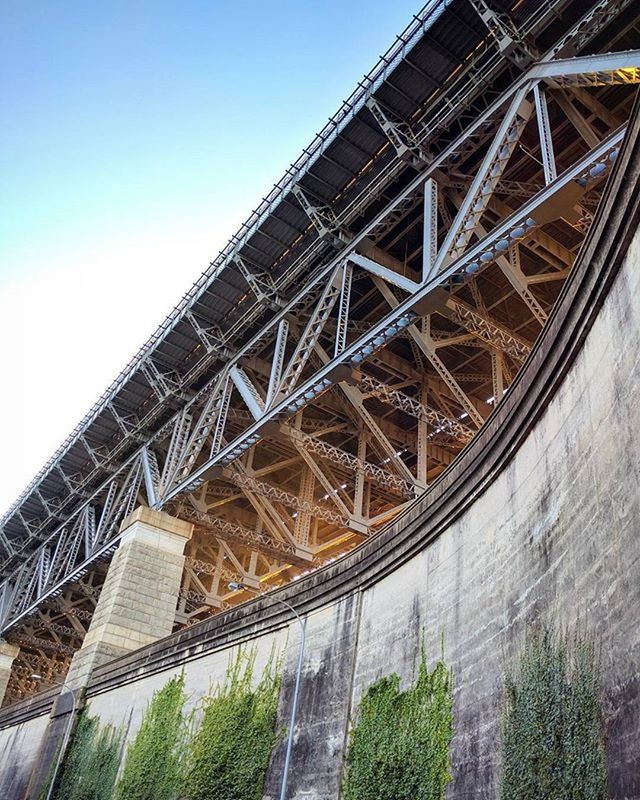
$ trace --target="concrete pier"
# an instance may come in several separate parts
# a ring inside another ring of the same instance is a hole
[[[19,652],[19,647],[12,645],[5,641],[0,639],[0,707],[2,704],[9,680],[12,665]]]
[[[193,525],[160,512],[141,506],[123,521],[121,544],[112,561],[89,629],[81,648],[74,657],[65,683],[72,688],[84,686],[95,668],[105,663],[164,637],[172,632],[179,589],[184,563],[184,549],[193,532]]]

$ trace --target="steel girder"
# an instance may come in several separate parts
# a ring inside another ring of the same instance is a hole
[[[396,64],[409,57],[412,49],[443,10],[443,3],[433,2],[424,8],[361,86],[266,199],[157,332],[3,517],[2,524],[11,519],[20,521],[27,543],[19,548],[0,530],[0,541],[11,558],[10,565],[14,568],[23,549],[32,549],[32,543],[46,536],[53,522],[73,512],[83,493],[92,492],[105,471],[120,468],[123,459],[136,445],[149,440],[154,425],[196,379],[232,353],[233,342],[264,310],[261,299],[224,332],[198,319],[194,309],[199,299],[229,264],[237,264],[240,251],[272,211],[286,199],[286,194],[322,154],[327,146],[381,85]],[[428,149],[430,140],[456,129],[463,131],[481,108],[488,105],[481,91],[509,60],[501,43],[493,40],[474,51],[461,69],[431,98],[424,114],[411,122],[415,138]],[[93,469],[82,475],[66,475],[60,464],[71,446],[106,409],[122,431],[122,438],[113,449],[92,460]],[[174,329],[181,320],[190,324],[204,346],[200,358],[185,375],[165,374],[154,360],[154,350]],[[543,61],[571,51],[578,51],[629,5],[631,0],[598,0],[546,55]],[[310,244],[273,286],[263,282],[259,285],[249,276],[256,273],[249,265],[243,265],[248,284],[258,296],[266,290],[276,307],[281,302],[279,293],[287,291],[322,251],[323,241],[319,239]],[[338,214],[339,225],[346,228],[372,200],[383,194],[403,166],[403,159],[395,159]],[[128,415],[117,408],[117,392],[137,371],[144,375],[155,397],[141,417]],[[53,470],[68,488],[68,496],[40,502],[45,516],[26,520],[20,508],[31,492],[37,499],[41,482]],[[565,8],[568,0],[554,0],[538,10],[520,27],[518,42],[539,32]],[[375,236],[383,232],[390,217],[383,217],[371,233]],[[410,199],[396,205],[396,215],[409,211]],[[481,130],[475,137],[468,137],[466,146],[475,146],[484,134]]]
[[[435,261],[424,269],[426,279],[418,283],[360,253],[372,229],[425,186],[463,144],[457,140],[439,156],[316,276],[257,335],[258,340],[281,340],[268,388],[255,384],[241,365],[255,344],[251,342],[230,357],[226,366],[198,396],[190,401],[170,425],[170,443],[161,474],[154,446],[161,436],[144,446],[60,527],[55,536],[28,559],[12,580],[3,584],[4,629],[11,626],[73,579],[78,579],[93,561],[107,555],[117,544],[119,523],[141,499],[159,509],[195,488],[214,468],[232,464],[250,448],[299,413],[399,335],[411,330],[427,309],[438,309],[445,291],[445,306],[487,335],[503,337],[502,345],[521,358],[527,354],[522,343],[494,328],[451,297],[455,289],[510,252],[549,218],[549,208],[561,198],[578,200],[592,181],[601,179],[611,166],[625,133],[622,126],[556,176],[549,163],[544,164],[547,183],[488,233],[480,223],[520,134],[523,104],[526,118],[544,109],[539,95],[543,81],[578,77],[582,74],[615,76],[640,64],[640,51],[566,59],[533,65],[511,89],[470,126],[470,137],[490,119],[502,118],[497,133],[459,211],[458,218],[436,253]],[[349,325],[352,268],[363,269],[403,293],[393,309],[350,345],[344,333]],[[334,461],[351,461],[386,484],[413,495],[415,486],[392,459],[390,472],[364,463],[324,441],[299,433],[300,445]],[[250,531],[242,525],[196,513],[192,516],[221,535],[253,542],[283,556],[294,557],[301,543],[275,541],[270,534]],[[338,335],[333,356],[315,369],[310,361],[335,303],[339,307]],[[227,443],[224,435],[233,384],[253,421]],[[309,319],[292,354],[285,359],[286,320],[297,315],[304,308]],[[550,152],[552,135],[545,113],[538,121],[546,153]],[[153,375],[160,394],[171,390],[166,378]],[[381,395],[409,407],[397,391]],[[253,478],[237,478],[247,489]],[[424,253],[433,256],[432,245]],[[298,510],[308,511],[303,501]]]
[[[507,366],[496,353],[501,350],[520,363],[527,353],[528,343],[496,323],[481,309],[468,309],[454,293],[500,259],[512,257],[519,243],[538,233],[560,199],[576,201],[609,171],[624,134],[623,127],[604,138],[555,175],[553,131],[546,112],[545,86],[581,86],[595,74],[599,85],[637,81],[638,51],[535,63],[513,88],[477,118],[359,233],[348,240],[333,259],[285,305],[282,294],[274,304],[280,311],[242,348],[223,352],[227,364],[192,398],[183,398],[182,408],[75,510],[46,542],[0,590],[3,630],[32,615],[43,602],[55,600],[66,585],[82,576],[99,559],[108,557],[117,544],[120,522],[137,501],[172,510],[178,502],[182,515],[196,519],[205,535],[232,544],[238,541],[272,557],[275,570],[289,563],[318,563],[318,557],[303,548],[309,533],[306,522],[288,537],[268,506],[271,501],[328,523],[343,524],[345,506],[329,512],[312,499],[308,476],[297,495],[241,472],[232,479],[241,491],[250,492],[261,502],[262,515],[258,528],[199,512],[190,512],[183,502],[212,476],[233,468],[264,438],[282,434],[309,457],[317,455],[335,467],[348,468],[358,475],[398,488],[408,498],[421,490],[420,475],[407,476],[400,459],[391,457],[384,468],[365,459],[366,448],[356,456],[309,434],[295,433],[301,411],[339,387],[346,393],[356,384],[419,420],[428,420],[429,407],[393,387],[356,374],[362,366],[379,357],[395,338],[411,335],[416,342],[437,342],[423,326],[428,314],[442,311],[497,351],[492,354],[494,395],[502,391]],[[508,159],[495,159],[513,128],[511,115],[521,114],[523,101],[530,103],[527,113],[539,126],[545,176],[544,186],[527,185],[518,197],[523,202],[490,231],[469,211],[481,196],[484,210],[492,208],[502,172],[484,184],[481,179],[461,186],[465,211],[457,228],[465,228],[465,239],[454,253],[447,238],[438,246],[437,225],[425,238],[425,265],[421,279],[408,278],[372,257],[371,238],[421,205],[432,220],[438,197],[438,176],[449,169],[455,156],[489,129],[498,130],[484,160],[486,175]],[[363,272],[375,276],[396,304],[363,334],[360,320],[352,318],[351,284]],[[265,342],[279,340],[268,383],[261,382],[246,364]],[[147,365],[148,380],[159,398],[178,397],[181,390],[174,377]],[[450,435],[465,425],[457,417],[431,409],[431,426]],[[333,355],[318,361],[321,336],[336,330]],[[293,352],[286,346],[290,319],[302,334]],[[109,456],[86,443],[87,452],[97,470]],[[212,601],[213,594],[184,587],[184,599]],[[306,460],[308,472],[320,483],[328,472]],[[196,558],[188,566],[195,581],[204,561]],[[389,510],[369,518],[369,525],[388,518]],[[225,598],[217,594],[216,607],[224,607]],[[38,635],[24,634],[34,647]],[[330,476],[326,487],[337,486]],[[329,318],[337,307],[337,321]]]

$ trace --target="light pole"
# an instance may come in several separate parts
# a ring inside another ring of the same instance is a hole
[[[304,621],[294,607],[287,602],[273,595],[272,599],[289,609],[295,616],[300,626],[300,641],[293,699],[291,712],[282,782],[280,794],[280,800],[286,800],[286,795],[290,762],[297,711],[300,684],[306,640],[306,621]],[[236,582],[232,582],[228,584],[230,590],[234,591],[239,590],[244,590],[249,591],[255,594],[259,593],[242,583]]]
[[[66,750],[71,729],[74,720],[76,705],[76,699],[74,691],[63,683],[55,680],[53,684],[62,686],[60,696],[65,690],[71,694],[72,698],[72,709],[69,721],[66,728],[62,746],[57,753],[55,766],[51,778],[45,800],[50,800],[51,798],[61,760]],[[37,681],[42,681],[42,676],[38,674],[32,674],[31,678]]]

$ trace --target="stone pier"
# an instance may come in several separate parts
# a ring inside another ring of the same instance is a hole
[[[95,668],[105,663],[164,637],[172,632],[178,595],[183,571],[185,545],[192,535],[193,525],[160,512],[141,506],[123,521],[121,543],[112,561],[90,626],[81,648],[74,656],[66,681],[68,687],[75,689],[85,686]]]
[[[0,707],[4,699],[5,692],[9,681],[12,665],[19,652],[19,647],[12,645],[5,641],[0,639]]]

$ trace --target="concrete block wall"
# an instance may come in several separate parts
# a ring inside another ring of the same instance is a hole
[[[124,520],[121,528],[124,532],[119,548],[113,558],[92,621],[81,648],[74,656],[66,682],[71,688],[82,688],[95,667],[171,634],[184,562],[183,549],[193,530],[193,525],[141,506]]]
[[[188,696],[185,710],[199,709],[202,700],[219,684],[223,682],[229,665],[237,656],[239,647],[244,647],[246,653],[255,653],[255,676],[257,681],[271,656],[287,658],[287,652],[291,645],[288,629],[283,626],[279,631],[252,639],[240,644],[223,648],[185,662],[177,669],[159,671],[131,683],[126,683],[112,691],[91,695],[86,699],[91,713],[99,715],[102,721],[118,727],[123,726],[131,732],[136,731],[153,693],[162,688],[170,678],[184,670],[185,680],[185,690]]]
[[[357,623],[358,602],[352,596],[314,611],[307,617],[306,654],[301,692],[302,699],[296,729],[295,744],[298,761],[303,760],[304,766],[294,771],[290,785],[291,796],[315,797],[327,800],[337,797],[340,764],[345,742],[352,668],[355,646],[354,628]],[[282,730],[287,727],[299,648],[299,625],[294,621],[266,634],[245,640],[242,644],[221,648],[205,654],[198,653],[175,669],[158,671],[110,691],[96,693],[89,689],[87,701],[91,713],[99,715],[102,722],[124,727],[129,738],[134,735],[153,692],[163,687],[170,678],[184,668],[185,688],[188,695],[186,710],[200,710],[202,700],[216,684],[223,682],[229,662],[236,657],[239,645],[256,654],[254,680],[259,681],[263,669],[272,657],[281,658],[283,666],[283,682],[279,705]],[[273,765],[268,777],[265,798],[274,799],[279,795],[281,768],[284,758],[285,743],[284,736],[272,757]]]
[[[0,705],[2,704],[11,673],[12,664],[19,652],[19,647],[10,644],[0,639]]]

